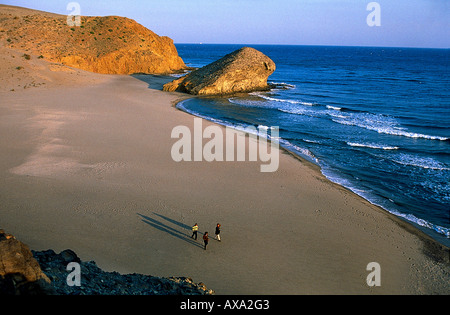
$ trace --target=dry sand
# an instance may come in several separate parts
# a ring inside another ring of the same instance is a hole
[[[1,72],[0,113],[0,226],[37,250],[53,249],[59,251],[70,248],[84,260],[95,260],[100,267],[110,271],[150,274],[156,276],[188,276],[222,294],[450,294],[450,284],[448,251],[412,227],[345,189],[328,181],[316,167],[281,150],[278,172],[260,173],[260,162],[173,162],[170,152],[175,140],[171,138],[172,129],[180,124],[193,129],[194,117],[178,110],[172,105],[184,95],[158,91],[167,78],[151,76],[110,76],[94,74],[50,63],[32,56],[31,60],[23,60],[23,52],[0,48]],[[197,243],[190,238],[192,225],[198,222],[201,232],[207,231],[213,236],[216,222],[222,223],[222,243],[211,239],[207,251],[202,250],[201,233]],[[378,262],[381,267],[381,287],[369,287],[366,282],[369,262]],[[204,128],[213,124],[203,121]]]

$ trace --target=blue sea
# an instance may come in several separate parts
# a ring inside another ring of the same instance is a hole
[[[224,125],[237,127],[256,126],[280,126],[280,145],[320,166],[322,172],[328,179],[349,189],[376,205],[411,223],[445,245],[450,246],[450,83],[449,75],[450,50],[430,49],[310,46],[269,46],[249,45],[270,57],[277,64],[277,70],[268,80],[277,86],[272,91],[251,93],[246,95],[210,98],[193,98],[178,104],[179,109]],[[176,44],[179,54],[189,67],[202,67],[244,46],[242,45],[210,45]]]

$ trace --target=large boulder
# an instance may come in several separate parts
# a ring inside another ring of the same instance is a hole
[[[248,92],[268,89],[267,78],[275,71],[276,67],[275,63],[268,57],[262,53],[252,48],[244,47],[204,67],[190,73],[185,76],[164,85],[163,91],[175,92],[174,91],[187,93],[195,95],[220,95],[244,92]]]
[[[26,295],[49,294],[49,286],[50,280],[42,271],[39,264],[34,257],[27,245],[15,239],[15,237],[0,230],[0,295]]]

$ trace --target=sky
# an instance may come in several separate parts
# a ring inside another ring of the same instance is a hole
[[[58,0],[0,0],[0,4],[8,4],[68,15],[73,10],[67,10],[67,5],[71,2],[79,3],[82,15],[97,16],[116,15],[131,18],[160,35],[170,36],[176,43],[268,44],[301,45],[364,46],[401,47],[450,48],[450,0],[380,0],[376,1],[366,0],[133,0],[124,1],[114,0],[80,0],[76,1]],[[371,22],[378,18],[379,25],[369,26],[367,20],[371,13]],[[368,10],[367,5],[373,1],[379,5],[377,9]]]

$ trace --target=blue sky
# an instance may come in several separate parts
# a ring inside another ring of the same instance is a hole
[[[366,19],[371,12],[366,9],[371,0],[145,0],[124,1],[114,0],[78,0],[82,15],[117,15],[132,18],[158,34],[169,36],[177,43],[216,43],[261,44],[324,45],[414,47],[450,48],[450,0],[380,0],[376,1],[380,6],[381,26],[368,27]],[[1,4],[9,4],[68,15],[67,4],[72,1],[60,0],[0,0]]]

